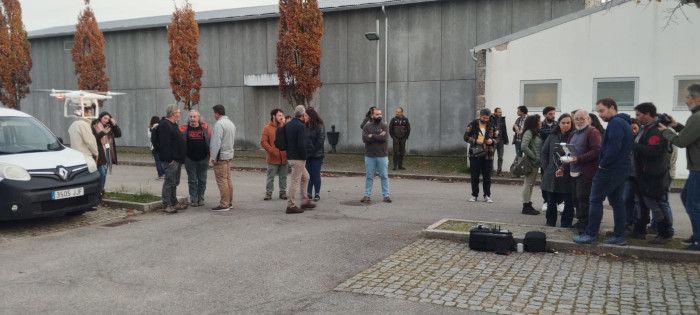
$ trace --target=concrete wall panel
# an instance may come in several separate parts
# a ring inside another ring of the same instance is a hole
[[[378,17],[376,10],[356,10],[347,12],[347,43],[348,47],[347,56],[347,82],[351,84],[372,82],[376,82],[376,49],[379,41],[370,41],[365,38],[364,34],[367,32],[376,32],[376,20]],[[380,36],[383,31],[380,29]]]
[[[135,79],[139,89],[154,89],[156,86],[156,80],[155,47],[157,39],[157,31],[150,29],[148,30],[144,30],[135,34],[135,39],[137,43],[135,46],[136,50],[134,53],[136,58],[135,63],[136,75]]]
[[[154,32],[154,50],[155,86],[156,88],[161,89],[170,88],[169,67],[170,64],[169,59],[169,46],[167,40],[167,31],[164,27],[151,30]]]
[[[551,1],[552,20],[584,9],[585,9],[585,0],[558,0],[556,1]]]
[[[251,20],[243,22],[243,42],[239,42],[235,44],[243,45],[244,56],[244,74],[262,74],[267,73],[267,61],[266,36],[267,32],[266,27],[266,22],[263,20]]]
[[[347,144],[347,137],[349,132],[348,128],[348,108],[347,93],[348,87],[344,84],[325,84],[320,90],[320,94],[319,98],[322,105],[318,112],[322,119],[324,120],[326,131],[331,131],[331,126],[336,125],[336,131],[340,133],[338,147],[343,146]],[[351,129],[358,128],[359,130],[359,124],[358,127],[350,126]],[[326,142],[328,148],[329,148],[328,140]],[[358,113],[354,113],[352,115],[358,115]],[[284,109],[286,113],[289,110]]]
[[[328,13],[324,15],[324,35],[322,39],[321,78],[322,84],[346,83],[348,74],[348,40],[347,15],[343,13]]]
[[[244,48],[242,44],[244,39],[243,36],[243,23],[223,23],[219,25],[219,39],[221,78],[221,86],[227,87],[230,86],[242,86],[244,79]]]
[[[441,9],[439,3],[430,3],[426,4],[421,4],[409,7],[409,53],[408,76],[410,81],[439,80],[441,69],[440,65],[441,63]]]
[[[474,96],[475,80],[456,80],[452,81],[443,81],[441,85],[441,96],[440,119],[441,123],[440,130],[440,150],[452,153],[464,153],[459,151],[465,147],[463,139],[463,134],[469,122],[475,119],[475,107],[473,95]]]
[[[439,149],[440,145],[439,141],[441,124],[440,119],[440,98],[435,97],[440,94],[440,81],[422,81],[418,82],[408,82],[408,108],[407,112],[420,113],[420,120],[417,115],[413,120],[411,126],[411,132],[410,141],[416,146],[411,146],[413,150],[425,153],[431,152]]]
[[[266,31],[265,42],[267,69],[267,73],[277,73],[276,56],[276,47],[278,39],[279,25],[278,19],[266,19],[265,21]]]
[[[349,84],[347,96],[348,100],[347,105],[347,129],[345,138],[341,132],[341,139],[347,146],[360,148],[364,147],[361,137],[362,133],[361,132],[360,126],[369,108],[374,105],[374,83],[366,83],[364,84]]]
[[[477,45],[505,36],[511,33],[512,17],[512,0],[477,0]]]
[[[199,31],[200,36],[198,46],[199,59],[198,60],[199,64],[203,71],[201,82],[202,82],[202,87],[214,87],[218,88],[221,84],[220,75],[221,68],[219,54],[219,26],[215,24],[208,24],[200,26]]]
[[[388,78],[389,82],[404,81],[408,81],[409,59],[409,8],[401,6],[393,6],[386,8],[389,19],[388,23],[389,25],[388,36]]]
[[[474,79],[476,66],[475,62],[471,57],[468,50],[476,46],[476,2],[471,2],[463,1],[461,2],[445,2],[442,6],[442,15],[441,19],[442,23],[441,66],[441,80],[467,79]]]
[[[67,50],[64,49],[66,42],[72,41],[72,37],[63,37],[58,40],[50,47],[51,51],[57,53],[62,54],[62,58],[60,58],[60,62],[63,70],[62,80],[59,84],[62,89],[77,89],[77,77],[74,73],[74,63],[72,60],[71,50],[72,46]],[[49,60],[50,63],[59,62],[56,57],[56,59]]]
[[[542,23],[551,20],[552,16],[551,7],[552,0],[531,0],[529,1],[513,1],[512,29],[511,32],[514,33],[519,31]]]

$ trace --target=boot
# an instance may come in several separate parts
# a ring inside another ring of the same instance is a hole
[[[397,156],[393,156],[393,169],[394,171],[397,170]]]
[[[398,160],[398,164],[399,164],[398,168],[401,170],[406,170],[403,166],[403,156],[400,156]]]
[[[523,207],[521,212],[522,214],[531,215],[537,215],[540,213],[532,207],[532,203],[530,202],[528,203],[523,203]]]

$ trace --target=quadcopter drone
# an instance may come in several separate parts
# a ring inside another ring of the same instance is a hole
[[[77,117],[83,117],[85,107],[90,107],[94,105],[95,109],[90,117],[84,117],[87,118],[97,118],[100,111],[100,101],[112,99],[112,95],[121,95],[126,93],[114,92],[109,92],[74,90],[58,90],[53,89],[49,90],[43,90],[51,93],[49,95],[59,100],[64,100],[64,117],[70,118]],[[72,106],[76,107],[76,109],[72,111],[68,108]]]

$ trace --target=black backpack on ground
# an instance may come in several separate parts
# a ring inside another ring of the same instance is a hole
[[[491,228],[480,225],[470,230],[469,244],[469,248],[473,250],[484,251],[488,251],[500,253],[506,253],[512,250],[515,246],[515,242],[512,235],[512,232],[498,228]]]
[[[281,151],[286,151],[287,147],[287,142],[285,128],[286,124],[285,126],[276,129],[274,143],[275,147]]]
[[[546,240],[546,234],[542,232],[538,231],[531,231],[526,233],[523,240],[524,250],[530,252],[544,252],[548,251],[546,247],[547,247]]]

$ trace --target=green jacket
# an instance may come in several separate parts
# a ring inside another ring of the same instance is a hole
[[[541,165],[541,160],[540,160],[542,141],[538,134],[533,134],[532,130],[528,130],[522,134],[523,136],[521,144],[521,149],[524,155],[526,155],[534,165],[539,169]]]
[[[674,145],[681,148],[686,148],[687,164],[688,171],[700,171],[700,106],[696,106],[690,111],[693,113],[688,119],[685,126],[679,123],[677,125],[674,129],[679,133],[677,134],[668,129],[663,131],[663,136]]]

